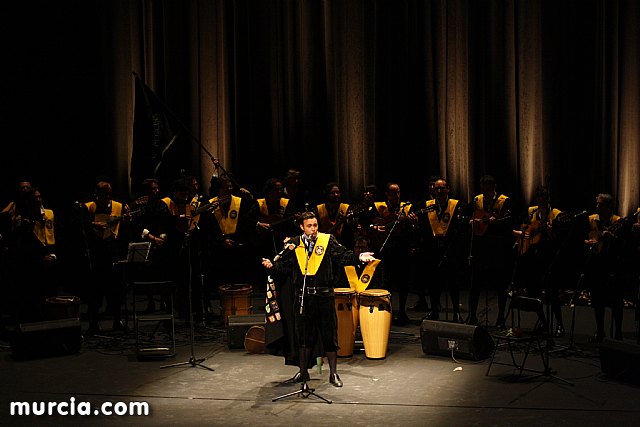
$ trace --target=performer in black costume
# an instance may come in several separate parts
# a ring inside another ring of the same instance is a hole
[[[343,383],[337,373],[337,322],[333,289],[338,286],[340,277],[339,270],[346,265],[355,265],[359,262],[373,262],[375,258],[371,252],[363,252],[359,256],[339,243],[332,235],[318,232],[318,220],[314,212],[306,212],[301,215],[300,227],[304,234],[292,238],[285,248],[281,257],[276,256],[273,261],[263,258],[262,262],[263,266],[279,275],[288,275],[296,291],[295,310],[296,321],[295,326],[297,338],[300,344],[299,353],[300,371],[304,381],[308,380],[307,364],[313,348],[317,341],[321,340],[329,363],[330,373],[330,383],[337,387],[342,387]]]

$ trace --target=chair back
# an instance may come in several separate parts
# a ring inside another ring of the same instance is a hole
[[[543,305],[541,300],[537,298],[526,297],[522,296],[514,296],[511,300],[509,306],[509,312],[514,320],[516,319],[515,315],[517,311],[517,326],[521,329],[526,329],[530,331],[535,331],[541,322],[541,312],[543,315]],[[530,313],[536,313],[536,321],[532,326],[524,328],[521,322],[521,312]]]

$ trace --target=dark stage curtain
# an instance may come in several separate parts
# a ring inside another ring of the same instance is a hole
[[[453,196],[468,201],[478,190],[478,178],[486,172],[497,177],[499,190],[526,204],[537,184],[549,184],[557,204],[566,209],[591,209],[597,192],[610,192],[619,200],[619,212],[625,216],[639,205],[640,118],[640,43],[640,4],[633,0],[527,1],[483,0],[261,0],[199,0],[183,1],[121,0],[83,1],[74,0],[49,4],[10,3],[3,15],[2,44],[8,76],[3,81],[2,125],[8,138],[3,145],[2,197],[8,196],[18,176],[30,176],[42,186],[50,205],[78,198],[92,190],[96,175],[106,174],[114,178],[118,194],[128,194],[134,106],[134,71],[182,121],[188,137],[180,154],[184,169],[201,177],[206,187],[214,169],[209,152],[242,184],[259,196],[263,181],[272,176],[283,177],[289,167],[302,169],[308,187],[317,194],[327,181],[341,181],[348,200],[357,198],[364,184],[399,181],[406,199],[422,199],[429,175],[444,174],[451,180]]]

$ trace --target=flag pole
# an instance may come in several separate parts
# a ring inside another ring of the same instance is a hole
[[[248,190],[240,186],[233,176],[230,175],[222,165],[219,160],[213,156],[201,142],[189,129],[181,120],[166,104],[163,100],[156,96],[156,98],[160,104],[164,107],[166,111],[170,113],[181,128],[189,135],[192,140],[196,142],[202,151],[207,154],[216,169],[220,169],[240,191],[249,196],[253,197]],[[131,73],[143,84],[142,80],[138,74],[134,71]]]

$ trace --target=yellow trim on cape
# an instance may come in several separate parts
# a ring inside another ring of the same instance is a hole
[[[231,195],[231,202],[226,216],[224,216],[221,207],[219,206],[214,210],[214,214],[222,232],[224,236],[236,233],[237,226],[241,201],[240,197],[235,196]],[[211,199],[212,203],[218,200],[218,197]],[[233,218],[229,215],[233,212],[235,212],[235,217]]]
[[[428,216],[432,231],[434,236],[442,237],[446,235],[449,226],[457,205],[459,201],[455,199],[449,199],[447,207],[445,214],[442,215],[442,219],[444,219],[447,213],[449,220],[445,222],[438,218],[437,213],[435,209],[428,212]],[[426,201],[426,207],[434,206],[436,202],[435,198],[430,200]]]
[[[356,290],[357,293],[360,293],[366,290],[371,281],[377,267],[380,262],[380,259],[376,259],[370,263],[366,265],[360,277],[358,277],[357,272],[355,266],[346,266],[344,267],[347,278],[350,285],[350,288]]]
[[[295,250],[300,270],[304,276],[305,272],[305,266],[307,266],[307,275],[314,275],[316,274],[326,252],[328,245],[330,234],[322,233],[318,233],[316,242],[312,253],[307,262],[307,249],[305,246],[303,241],[301,239],[301,244],[297,246]]]
[[[55,245],[54,224],[54,212],[49,209],[44,209],[44,222],[40,221],[36,221],[34,224],[33,232],[38,239],[44,246],[48,246]]]

